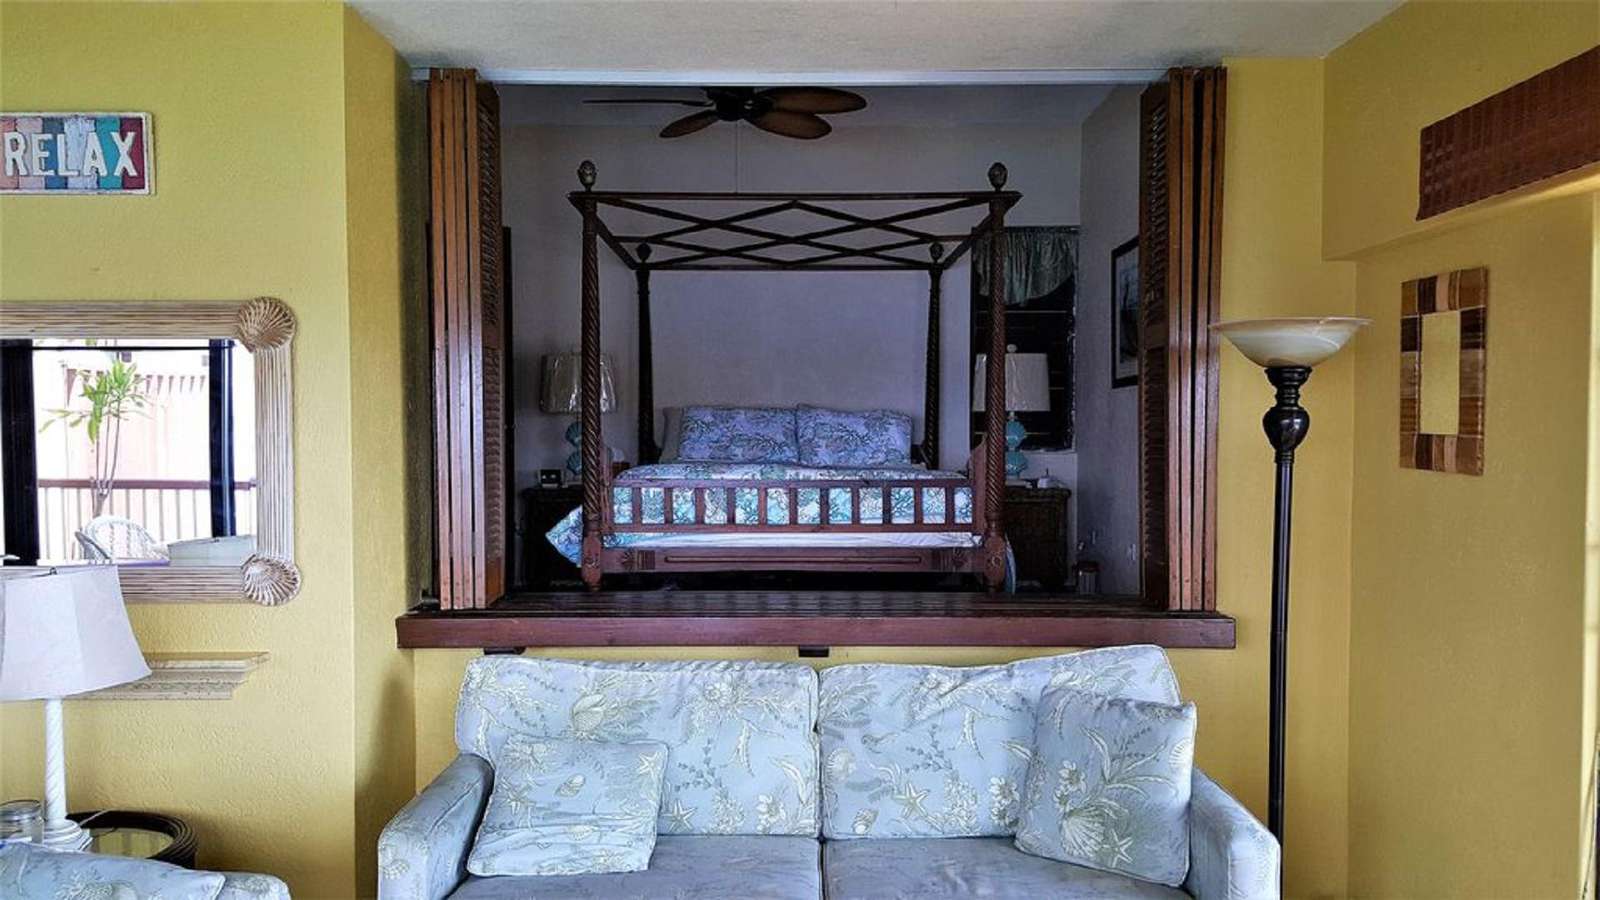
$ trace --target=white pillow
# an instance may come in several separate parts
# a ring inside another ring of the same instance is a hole
[[[679,446],[681,438],[681,430],[683,407],[665,407],[660,410],[661,417],[664,423],[664,434],[659,444],[660,452],[659,461],[663,463],[675,461],[679,455]]]
[[[1177,705],[1111,697],[1067,687],[1046,688],[1038,705],[1033,752],[1024,784],[1021,813],[1015,844],[1023,852],[1176,887],[1185,882],[1189,858],[1189,809],[1196,715],[1193,703]]]
[[[496,754],[494,786],[465,867],[474,875],[569,875],[640,871],[646,869],[656,841],[656,827],[668,748],[657,741],[619,743],[516,735]]]

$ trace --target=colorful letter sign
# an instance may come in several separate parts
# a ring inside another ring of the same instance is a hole
[[[0,172],[0,194],[151,194],[153,186],[150,116],[146,113],[0,113],[0,152],[3,156],[3,168]]]

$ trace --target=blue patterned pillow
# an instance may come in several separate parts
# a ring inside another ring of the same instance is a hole
[[[792,409],[690,406],[683,410],[678,451],[678,460],[749,462],[794,462],[798,460],[795,415]]]
[[[868,466],[909,464],[912,424],[911,417],[889,410],[854,412],[801,406],[796,415],[799,461],[806,466]]]
[[[1047,688],[1039,700],[1034,744],[1021,800],[1021,812],[1015,844],[1023,852],[1177,887],[1184,882],[1189,866],[1189,810],[1196,717],[1194,703],[1175,705],[1106,696],[1065,686]]]
[[[165,900],[213,900],[223,888],[225,877],[217,873],[197,872],[160,862],[91,853],[53,851],[37,845],[0,841],[0,896],[19,898],[91,898],[106,897],[161,898]]]
[[[645,870],[656,843],[656,827],[668,747],[657,741],[617,743],[519,735],[508,741],[496,758],[493,790],[467,861],[467,871],[480,876],[515,875],[575,875]]]

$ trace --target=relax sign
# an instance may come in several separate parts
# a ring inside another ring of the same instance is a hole
[[[0,113],[0,158],[4,158],[0,176],[0,194],[150,194],[152,189],[150,134],[150,116],[146,113]]]

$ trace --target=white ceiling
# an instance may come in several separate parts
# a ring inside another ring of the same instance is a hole
[[[1098,107],[1112,88],[1106,85],[996,85],[988,86],[886,87],[852,88],[869,102],[866,110],[827,116],[836,127],[885,127],[908,126],[924,128],[978,124],[1069,126],[1079,124]],[[509,85],[500,87],[502,121],[510,125],[612,126],[660,128],[669,121],[697,111],[691,108],[662,105],[594,105],[581,102],[586,99],[611,98],[648,98],[703,99],[705,95],[694,87],[624,87]]]
[[[693,71],[701,82],[712,73],[763,77],[761,83],[773,83],[777,73],[804,73],[809,82],[831,72],[842,83],[901,81],[906,73],[1012,73],[1160,69],[1176,64],[1213,64],[1225,56],[1322,56],[1397,6],[1398,0],[352,0],[351,4],[415,66],[452,65],[496,72],[502,79],[573,80],[574,73],[589,73],[586,81],[611,83]],[[756,77],[724,77],[723,83],[756,83]]]

